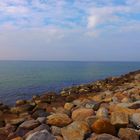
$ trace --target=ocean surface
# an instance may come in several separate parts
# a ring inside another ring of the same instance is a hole
[[[62,88],[75,85],[87,83],[97,80],[103,79],[110,76],[116,76],[140,69],[140,62],[74,62],[66,61],[62,62],[46,61],[0,61],[0,101],[4,102],[8,104],[13,104],[18,99],[29,99],[34,95],[41,94],[47,91],[56,91],[59,95],[59,92]]]

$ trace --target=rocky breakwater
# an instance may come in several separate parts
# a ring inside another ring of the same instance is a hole
[[[15,105],[16,106],[11,107],[0,103],[0,140],[139,140],[140,134],[140,71],[135,71],[119,77],[113,77],[103,80],[84,85],[81,85],[64,89],[61,92],[59,96],[54,93],[47,93],[40,96],[34,96],[30,101],[24,100],[18,100]]]

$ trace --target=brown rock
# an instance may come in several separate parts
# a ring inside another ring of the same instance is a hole
[[[28,102],[25,100],[17,100],[16,102],[16,106],[18,106],[26,104]]]
[[[108,118],[108,113],[109,115],[108,109],[104,108],[106,107],[103,107],[99,108],[100,109],[96,112],[96,116],[99,118]]]
[[[8,130],[7,132],[4,128],[0,128],[0,140],[6,140],[8,136]]]
[[[87,123],[83,121],[76,121],[67,126],[62,128],[61,131],[62,135],[64,139],[65,140],[83,140],[85,135],[86,134],[90,131],[89,127]]]
[[[70,111],[65,109],[62,107],[57,107],[59,108],[55,108],[54,111],[57,115],[58,113],[61,114],[67,114],[69,116],[70,115]]]
[[[54,136],[61,135],[61,128],[56,126],[52,126],[51,128],[51,132]]]
[[[17,137],[12,139],[10,140],[23,140],[23,138],[21,137]]]
[[[99,119],[95,116],[89,116],[91,117],[87,117],[85,120],[89,125],[90,126],[96,121]]]
[[[132,115],[133,113],[140,112],[140,111],[134,110],[136,109],[131,109],[119,106],[115,105],[110,105],[109,110],[111,112],[115,112],[113,111],[118,112],[123,112],[129,115]]]
[[[79,121],[84,120],[88,117],[91,116],[95,115],[94,114],[94,113],[93,109],[80,108],[75,110],[72,112],[72,119],[75,120]]]
[[[115,135],[115,127],[111,124],[109,120],[101,118],[102,119],[99,119],[93,123],[91,127],[94,132],[98,134],[107,133],[108,134]]]
[[[65,109],[69,111],[74,107],[74,104],[70,103],[65,103],[64,108]]]
[[[119,127],[123,127],[127,125],[128,124],[129,124],[128,114],[127,114],[124,112],[112,112],[111,115],[111,124],[116,126]]]
[[[139,140],[139,136],[135,130],[134,129],[126,128],[120,128],[118,135],[121,139],[122,140]]]
[[[63,137],[59,136],[55,136],[56,140],[64,140]]]
[[[13,125],[18,125],[25,121],[25,119],[23,118],[14,118],[16,119],[12,119],[8,121],[5,122],[8,123],[9,123]]]
[[[63,114],[54,114],[47,117],[47,124],[56,126],[61,127],[63,127],[71,123],[73,121],[67,116],[69,115]]]
[[[37,108],[40,109],[44,109],[42,110],[47,109],[48,105],[48,104],[43,102],[39,102],[38,104],[37,102]]]
[[[27,111],[27,112],[32,110],[32,109],[35,107],[29,104],[25,104],[20,106],[14,107],[11,108],[11,113],[22,113]]]

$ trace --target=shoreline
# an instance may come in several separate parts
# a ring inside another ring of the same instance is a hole
[[[14,106],[11,107],[0,103],[0,140],[25,140],[23,139],[30,140],[36,139],[39,134],[42,138],[38,140],[46,140],[48,139],[43,139],[44,134],[49,139],[66,140],[72,140],[76,139],[75,131],[79,131],[78,136],[80,139],[77,140],[82,140],[87,138],[87,140],[91,140],[94,138],[98,139],[102,135],[106,138],[112,137],[115,140],[120,139],[127,136],[126,134],[130,134],[129,137],[131,137],[131,135],[135,136],[133,139],[139,138],[140,133],[138,133],[139,129],[138,127],[140,124],[140,106],[140,70],[139,70],[117,77],[109,77],[105,79],[86,84],[68,87],[63,89],[60,93],[60,95],[53,92],[49,92],[41,95],[37,95],[33,96],[31,100],[17,100]],[[105,124],[105,128],[101,128],[103,124]],[[74,131],[70,128],[74,126]],[[124,133],[126,136],[123,136]]]

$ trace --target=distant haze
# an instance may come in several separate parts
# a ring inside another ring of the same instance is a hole
[[[61,60],[84,61],[140,61],[140,0],[0,0],[0,60]]]

